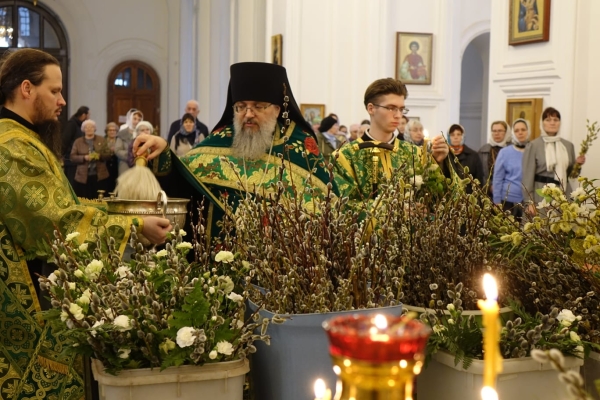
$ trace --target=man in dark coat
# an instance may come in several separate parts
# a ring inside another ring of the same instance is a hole
[[[207,126],[198,120],[198,115],[200,111],[199,104],[197,100],[189,100],[186,104],[185,113],[191,114],[195,119],[196,128],[198,132],[202,134],[204,138],[208,137],[209,132]],[[180,131],[182,123],[182,119],[177,119],[172,123],[170,127],[169,132],[167,139],[167,143],[171,143],[172,138],[176,133]]]

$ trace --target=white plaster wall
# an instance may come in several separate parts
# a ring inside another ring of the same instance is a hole
[[[572,125],[563,125],[561,132],[571,132],[571,139],[575,145],[577,151],[586,134],[586,120],[595,121],[600,121],[600,75],[598,67],[600,63],[600,53],[598,52],[597,39],[600,35],[600,27],[597,22],[600,11],[600,2],[593,0],[578,0],[575,21],[574,20],[575,40],[573,63],[572,108]],[[582,169],[582,175],[596,179],[600,179],[600,140],[593,144],[586,158],[586,163]]]
[[[159,76],[161,88],[161,132],[165,133],[171,121],[180,116],[178,100],[179,94],[179,28],[180,14],[179,1],[157,0],[48,0],[40,1],[57,15],[64,25],[69,43],[70,66],[69,97],[68,112],[69,116],[82,104],[90,107],[93,119],[102,127],[106,124],[106,103],[107,81],[110,70],[120,62],[133,59],[142,61],[153,67]]]
[[[600,2],[593,0],[553,0],[552,5],[550,27],[550,41],[528,45],[508,46],[508,25],[505,18],[508,13],[508,4],[504,2],[492,2],[492,18],[490,70],[489,118],[506,115],[506,98],[543,97],[543,107],[553,106],[561,112],[561,135],[574,143],[577,153],[586,133],[586,119],[593,121],[600,120],[600,96],[597,88],[600,87],[600,76],[597,71],[600,59],[595,40],[600,34],[600,28],[597,24],[597,18],[600,13]],[[600,144],[595,143],[589,153],[581,174],[592,178],[600,178]]]
[[[283,33],[284,47],[284,63],[296,98],[299,103],[320,103],[326,105],[326,113],[336,112],[345,125],[357,122],[368,117],[363,104],[363,97],[366,87],[376,79],[395,76],[396,32],[412,32],[433,33],[433,70],[432,85],[408,85],[409,95],[406,103],[411,115],[419,116],[426,127],[432,134],[444,130],[459,118],[461,56],[468,43],[477,36],[489,30],[491,6],[491,0],[421,0],[417,2],[406,0],[267,0],[267,55],[270,49],[270,34]]]

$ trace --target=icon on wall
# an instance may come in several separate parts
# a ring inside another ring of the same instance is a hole
[[[432,46],[433,34],[397,32],[396,57],[396,78],[407,84],[417,84],[430,85],[432,73]]]
[[[282,37],[282,33],[277,35],[273,35],[271,38],[272,63],[278,65],[283,65],[282,60],[283,62],[283,51],[282,44],[283,40]]]
[[[518,45],[539,42],[549,41],[550,29],[550,0],[510,0],[509,29],[509,45]]]

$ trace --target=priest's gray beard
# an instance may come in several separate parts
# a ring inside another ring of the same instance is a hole
[[[244,123],[250,119],[235,119],[234,121],[234,130],[235,130],[232,147],[235,156],[242,158],[254,160],[259,158],[267,153],[270,149],[273,137],[273,135],[277,122],[276,117],[261,124],[258,131],[243,127]]]

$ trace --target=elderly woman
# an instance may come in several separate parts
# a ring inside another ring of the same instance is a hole
[[[154,129],[151,123],[147,121],[140,121],[137,125],[134,131],[133,136],[134,140],[138,135],[154,135]],[[133,167],[135,162],[135,158],[133,154],[133,140],[132,141],[129,146],[128,151],[128,167]]]
[[[519,221],[522,217],[523,211],[520,203],[523,203],[522,183],[522,165],[523,155],[530,136],[530,130],[529,123],[523,119],[516,119],[512,126],[512,146],[506,146],[499,151],[495,163],[495,167],[493,177],[493,186],[495,189],[493,193],[493,201],[497,204],[502,204],[504,211],[510,211]]]
[[[414,120],[408,121],[406,133],[404,136],[405,141],[412,143],[418,146],[422,146],[424,139],[424,133],[423,126],[420,121]]]
[[[96,135],[96,124],[93,120],[87,119],[82,124],[82,129],[84,136],[77,138],[74,142],[70,156],[71,161],[77,166],[76,171],[73,188],[77,196],[90,199],[96,198],[98,190],[106,190],[106,184],[109,174],[106,161],[110,156],[104,143],[105,139],[102,136]]]
[[[143,112],[133,108],[126,113],[126,127],[118,132],[115,148],[115,153],[119,160],[118,174],[120,175],[129,169],[128,162],[128,149],[133,141],[135,129],[137,125],[143,118]]]
[[[181,119],[181,128],[173,136],[170,142],[170,148],[176,155],[180,157],[184,155],[194,147],[194,145],[205,139],[205,136],[197,129],[193,115],[189,113],[185,113]]]
[[[560,137],[561,116],[559,111],[549,106],[543,111],[541,124],[542,132],[541,136],[533,141],[526,147],[523,158],[523,196],[525,201],[533,200],[537,203],[543,198],[535,191],[547,184],[552,183],[562,188],[567,193],[571,193],[568,176],[575,163],[585,164],[585,156],[575,157],[574,147],[572,143]],[[530,213],[535,213],[535,206],[531,205],[527,208]]]
[[[452,124],[448,131],[448,141],[450,145],[451,154],[449,154],[450,162],[459,178],[462,179],[467,178],[468,175],[472,175],[473,179],[477,179],[481,184],[483,181],[483,168],[478,153],[474,150],[464,144],[464,140],[465,130],[460,124]],[[473,188],[470,183],[466,188],[467,193],[473,193]],[[464,167],[468,167],[468,174],[467,174]]]

